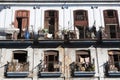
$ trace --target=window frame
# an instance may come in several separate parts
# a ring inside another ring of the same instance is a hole
[[[44,62],[45,68],[45,72],[56,72],[60,71],[60,68],[55,68],[55,65],[58,64],[59,64],[59,52],[55,50],[47,50],[49,51],[45,51],[44,54]],[[52,56],[54,57],[53,61],[51,60],[50,62],[49,57]],[[49,68],[49,67],[51,63],[51,68]],[[57,57],[57,58],[56,59],[56,57]]]
[[[110,66],[109,65],[110,69],[112,65],[113,66],[117,68],[118,70],[119,72],[120,70],[119,66],[120,68],[119,62],[120,64],[120,50],[109,50],[108,53],[108,62]],[[116,55],[118,59],[116,62],[115,57]]]

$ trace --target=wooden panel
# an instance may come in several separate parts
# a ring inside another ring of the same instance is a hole
[[[47,10],[49,11],[45,11],[44,20],[44,28],[47,29],[49,29],[47,30],[55,36],[52,37],[56,38],[58,36],[55,34],[58,30],[58,11],[54,10]],[[54,28],[49,28],[52,26]]]
[[[118,24],[118,22],[117,18],[105,18],[105,23],[108,24]]]
[[[110,38],[110,33],[109,26],[107,24],[105,27],[105,33],[107,34],[107,38]]]
[[[103,12],[104,16],[105,28],[105,33],[106,33],[108,38],[110,38],[111,34],[110,36],[110,25],[115,25],[116,35],[115,35],[118,39],[120,36],[119,37],[120,34],[118,30],[119,30],[118,26],[119,27],[118,15],[116,10],[104,10]],[[113,16],[107,15],[111,13],[108,11],[113,11]]]
[[[22,28],[29,27],[29,18],[30,14],[29,11],[25,10],[17,10],[15,13],[15,20],[14,25],[17,29],[18,25],[18,23],[17,18],[21,18],[22,20]]]
[[[120,37],[120,27],[118,26],[117,31],[117,35],[119,39]]]
[[[23,28],[27,29],[28,25],[28,18],[23,18],[22,21],[22,29],[25,29]]]
[[[88,26],[88,22],[86,21],[76,21],[74,22],[75,26],[86,26],[87,27]]]

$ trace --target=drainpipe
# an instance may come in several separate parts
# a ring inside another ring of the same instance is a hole
[[[63,48],[64,52],[64,80],[65,80],[65,47]]]
[[[97,48],[99,45],[97,40],[96,43],[95,47],[96,57],[98,70],[98,80],[100,80],[100,78],[99,73],[100,75],[99,66],[99,61],[98,57],[99,59]],[[99,8],[96,6],[91,6],[92,11],[93,9],[93,14],[94,24],[92,25],[96,26],[95,23],[96,22],[95,15],[95,9]],[[97,38],[98,38],[98,37],[97,36]]]
[[[99,73],[100,75],[99,67],[99,63],[98,59],[99,61],[98,57],[97,46],[96,44],[95,48],[96,54],[97,65],[98,69],[98,80],[100,80],[100,78]]]
[[[32,75],[34,75],[34,47],[33,49],[33,57],[32,64],[33,62],[32,67]],[[32,80],[34,80],[34,76],[32,76]]]

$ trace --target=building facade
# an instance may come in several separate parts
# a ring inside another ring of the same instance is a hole
[[[119,80],[120,78],[120,25],[120,1],[118,0],[60,0],[1,0],[0,3],[0,74],[0,80]]]

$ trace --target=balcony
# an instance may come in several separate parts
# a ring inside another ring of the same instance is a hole
[[[60,66],[60,64],[58,63],[53,63],[55,64],[50,63],[49,65],[44,64],[43,66],[42,64],[40,68],[39,66],[39,71],[38,76],[41,77],[60,77],[62,73],[60,69],[61,69]]]
[[[19,33],[19,29],[7,29],[5,30],[1,30],[0,33],[0,40],[35,40],[33,39],[42,40],[96,40],[99,35],[100,34],[95,35],[97,34],[96,33],[99,33],[99,32],[94,33],[96,32],[92,31],[93,30],[86,30],[81,32],[85,32],[84,33],[80,35],[80,34],[79,30],[60,30],[55,33],[56,34],[51,34],[47,31],[49,30],[43,29],[44,30],[39,30],[37,34],[33,34],[33,33],[30,29],[29,33],[29,37],[26,37],[25,32],[24,30],[22,33]],[[102,35],[101,35],[103,40],[112,39],[114,38],[112,38],[108,37],[110,36],[109,32],[102,31]],[[117,37],[115,39],[119,39],[118,35]],[[119,33],[117,33],[115,34],[119,35]]]
[[[41,30],[38,31],[38,34],[33,34],[33,32],[31,31],[28,32],[30,33],[29,38],[26,38],[25,33],[26,32],[19,33],[19,30],[14,29],[16,30],[8,29],[10,30],[6,29],[7,30],[1,30],[0,33],[0,40],[34,40],[32,39],[37,38],[39,40],[62,40],[66,39],[73,40],[82,40],[87,39],[85,40],[89,39],[87,40],[92,39],[94,38],[90,36],[93,35],[93,34],[89,32],[83,35],[80,35],[83,37],[80,37],[79,32],[75,30],[60,30],[55,33],[56,34],[51,34],[47,32],[49,31],[45,29]],[[95,39],[95,36],[94,37]]]
[[[108,34],[104,34],[102,31],[102,36],[100,35],[96,35],[92,32],[88,32],[86,35],[82,36],[79,35],[79,31],[71,30],[67,31],[65,30],[61,30],[63,31],[58,31],[53,37],[52,35],[54,34],[50,34],[46,31],[39,31],[39,33],[37,34],[33,34],[31,31],[30,34],[29,38],[21,37],[23,38],[18,38],[17,34],[19,33],[14,33],[14,30],[13,33],[9,33],[5,31],[6,32],[0,32],[0,45],[1,43],[0,47],[3,48],[3,47],[8,48],[12,48],[10,47],[14,48],[19,47],[17,48],[21,47],[25,48],[29,46],[36,47],[40,47],[44,48],[43,47],[47,48],[49,47],[51,48],[60,46],[60,45],[64,47],[88,47],[95,44],[95,46],[97,42],[101,44],[103,45],[101,46],[113,46],[111,47],[115,46],[119,47],[120,42],[120,38],[113,39],[106,36]],[[98,33],[100,34],[99,31]],[[41,45],[43,46],[40,46]]]
[[[120,62],[115,62],[115,64],[107,63],[105,67],[106,72],[106,76],[111,77],[120,77]]]
[[[29,73],[29,63],[27,62],[23,63],[9,62],[6,67],[5,69],[6,69],[5,75],[6,77],[19,78],[27,77]]]
[[[80,64],[82,63],[74,63],[74,62],[70,65],[71,69],[71,76],[76,77],[93,77],[95,73],[95,69],[94,64],[88,63]]]

